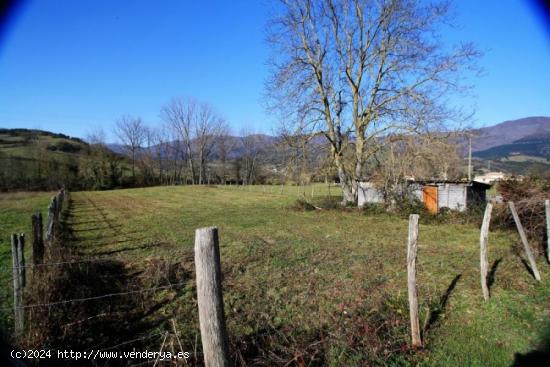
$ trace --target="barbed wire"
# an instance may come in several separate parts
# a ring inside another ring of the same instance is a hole
[[[98,296],[82,298],[78,298],[66,300],[44,303],[33,304],[20,306],[16,309],[30,309],[44,307],[48,307],[71,303],[85,302],[87,301],[96,300],[119,296],[129,295],[133,294],[146,293],[146,292],[172,288],[176,286],[180,286],[186,284],[186,282],[180,282],[164,286],[152,287],[150,288],[132,291],[111,293]],[[13,307],[4,307],[3,310],[13,310]]]
[[[22,266],[10,266],[0,269],[0,273],[8,273],[18,269],[25,268],[47,267],[50,266],[58,266],[78,264],[88,263],[92,263],[111,262],[116,261],[116,258],[109,258],[95,258],[82,260],[70,261],[65,261],[46,263],[34,264],[30,264]],[[173,255],[169,257],[151,257],[151,259],[171,260],[177,259],[186,255],[189,255],[182,251]]]

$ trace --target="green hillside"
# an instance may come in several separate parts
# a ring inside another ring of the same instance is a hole
[[[0,129],[0,190],[42,190],[56,189],[63,185],[72,188],[89,188],[93,185],[94,177],[98,176],[106,158],[112,159],[116,156],[119,162],[118,169],[122,171],[121,163],[124,159],[101,147],[91,146],[82,140],[64,135],[41,130],[19,129]]]

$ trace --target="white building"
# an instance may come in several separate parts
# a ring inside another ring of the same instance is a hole
[[[505,179],[507,177],[505,173],[501,172],[487,172],[486,174],[480,175],[474,177],[474,181],[475,181],[487,184],[491,184],[497,181]]]

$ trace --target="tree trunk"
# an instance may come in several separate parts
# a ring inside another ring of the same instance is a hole
[[[340,157],[336,153],[335,162],[335,166],[336,164],[339,179],[341,188],[343,193],[343,198],[341,204],[343,207],[349,204],[353,204],[357,203],[357,194],[353,192],[352,186],[349,181],[350,181],[347,173],[346,172]]]

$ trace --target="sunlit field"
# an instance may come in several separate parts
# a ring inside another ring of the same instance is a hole
[[[513,232],[493,231],[489,238],[489,263],[492,268],[491,300],[483,302],[479,278],[479,229],[477,225],[421,220],[418,258],[418,287],[424,348],[416,350],[410,348],[406,277],[407,216],[353,209],[331,209],[323,205],[329,194],[328,185],[318,184],[313,187],[269,186],[184,186],[73,193],[64,218],[66,234],[62,246],[67,249],[65,259],[78,264],[69,268],[65,280],[66,291],[53,294],[47,302],[140,290],[150,291],[52,307],[56,332],[39,331],[44,335],[25,338],[26,343],[45,343],[48,348],[111,348],[130,351],[133,347],[159,349],[166,332],[177,332],[182,348],[193,356],[187,362],[202,364],[194,275],[193,252],[194,230],[201,227],[215,226],[219,227],[224,300],[231,355],[235,365],[331,366],[381,365],[476,366],[500,366],[513,364],[515,353],[529,353],[548,339],[550,305],[550,266],[540,258],[538,264],[544,281],[537,285],[523,264],[516,248],[519,238]],[[30,233],[30,215],[37,210],[45,212],[51,193],[33,194],[0,194],[0,235],[2,269],[3,329],[12,332],[10,232]],[[34,322],[46,312],[38,308],[29,311],[29,335],[37,332]],[[302,196],[321,209],[304,211],[295,201]],[[330,192],[333,201],[339,200],[339,189],[332,185]],[[26,258],[31,256],[29,244]]]

